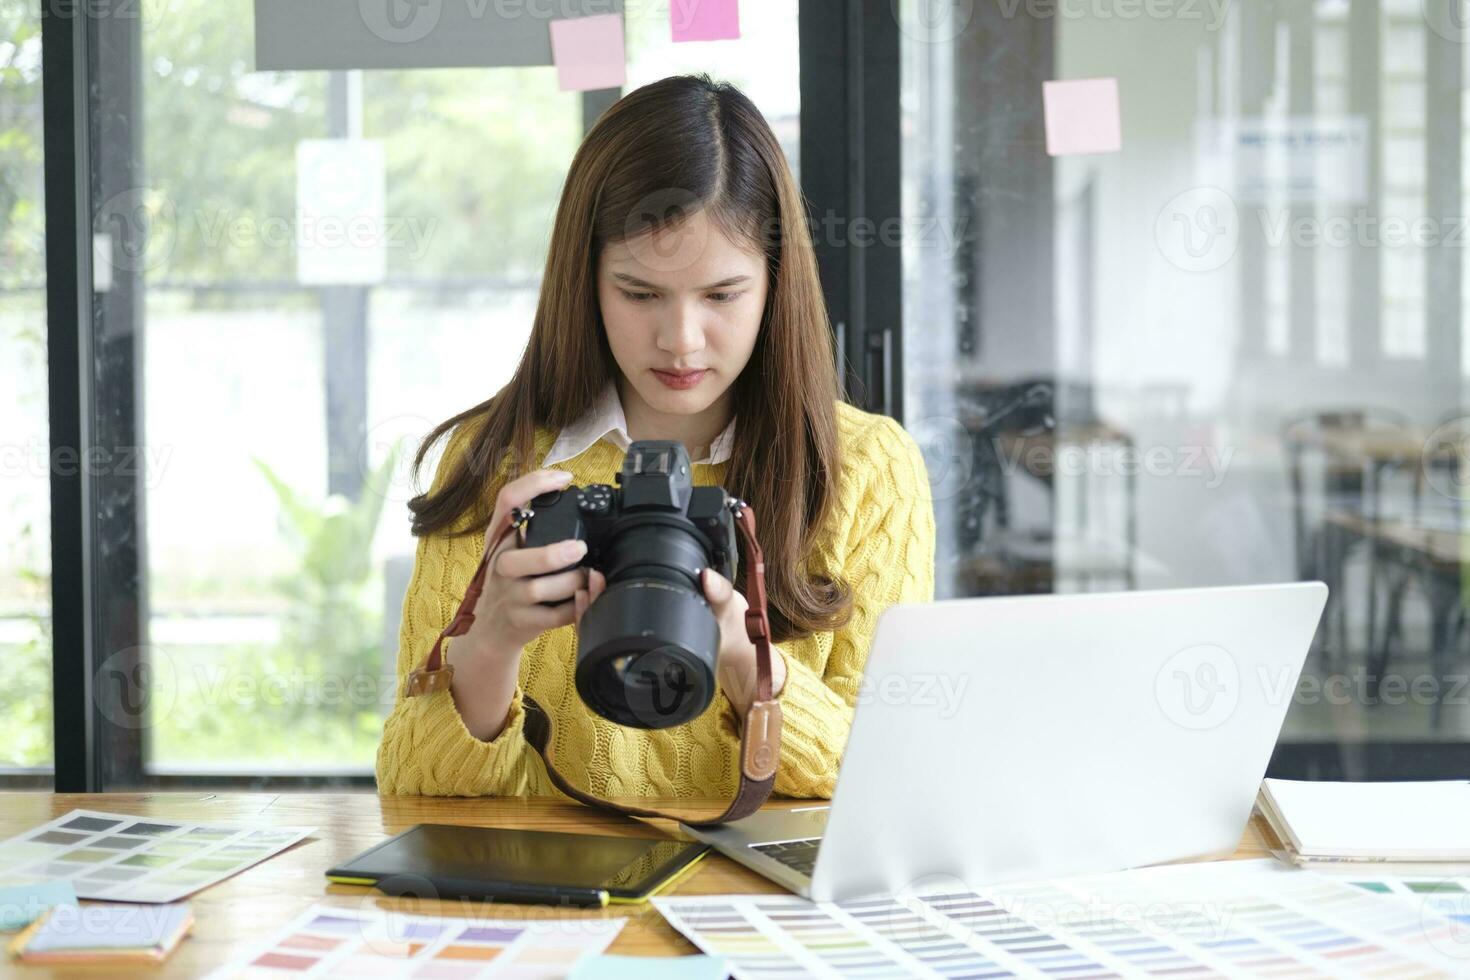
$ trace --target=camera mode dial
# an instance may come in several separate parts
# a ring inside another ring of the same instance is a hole
[[[577,501],[578,509],[583,513],[593,515],[607,514],[611,510],[612,503],[611,488],[603,484],[593,484],[579,491]]]

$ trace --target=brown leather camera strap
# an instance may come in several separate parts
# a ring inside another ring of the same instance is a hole
[[[552,783],[566,795],[588,805],[634,816],[672,818],[696,826],[710,826],[742,818],[756,811],[767,800],[774,784],[779,758],[782,719],[780,704],[772,696],[771,653],[763,554],[758,542],[753,511],[741,500],[733,505],[736,522],[747,544],[745,626],[756,651],[756,693],[742,721],[739,782],[735,798],[717,815],[678,814],[609,802],[577,789],[554,767],[551,718],[535,699],[523,693],[524,737],[541,758]],[[504,515],[489,537],[480,561],[454,617],[437,638],[424,665],[412,671],[405,681],[405,697],[449,692],[454,666],[443,661],[442,648],[445,638],[465,634],[474,622],[473,610],[482,591],[489,562],[502,540],[520,526],[526,515],[515,509]]]

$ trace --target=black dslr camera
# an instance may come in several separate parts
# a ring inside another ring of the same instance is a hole
[[[560,572],[583,565],[602,571],[607,588],[584,613],[579,627],[575,679],[578,694],[597,714],[626,727],[657,729],[682,725],[705,711],[715,695],[720,628],[700,586],[700,570],[709,566],[734,583],[738,558],[733,501],[721,487],[693,486],[688,452],[678,441],[634,441],[615,479],[621,487],[597,484],[548,492],[533,499],[524,529],[524,547],[538,547],[569,539],[583,539],[588,547],[583,559]]]

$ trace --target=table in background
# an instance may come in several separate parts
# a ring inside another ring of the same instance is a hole
[[[559,801],[491,798],[381,797],[371,793],[218,794],[203,792],[73,794],[0,792],[0,839],[15,836],[77,808],[164,819],[318,828],[312,836],[286,851],[187,899],[197,918],[192,933],[159,969],[148,968],[149,977],[198,977],[245,954],[247,948],[277,931],[312,903],[358,908],[365,905],[427,914],[468,915],[478,918],[572,917],[629,919],[608,952],[631,955],[680,955],[698,950],[668,925],[651,903],[613,906],[598,911],[556,910],[541,906],[476,903],[469,914],[459,901],[386,898],[365,887],[326,882],[325,870],[418,823],[439,823],[636,836],[659,836],[642,822]],[[712,854],[666,893],[684,895],[779,893],[784,890],[723,856]],[[1253,816],[1234,858],[1268,857],[1266,831]],[[33,966],[22,968],[26,977],[98,977],[96,968],[56,969]],[[646,821],[660,830],[683,837],[671,821]],[[669,809],[693,808],[699,801],[656,801]],[[807,801],[772,801],[767,809],[811,804]]]

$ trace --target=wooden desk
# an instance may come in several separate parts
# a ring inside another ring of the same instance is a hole
[[[1333,510],[1324,515],[1324,522],[1358,537],[1376,541],[1386,549],[1396,551],[1409,560],[1435,572],[1448,575],[1458,582],[1461,566],[1466,556],[1463,550],[1463,532],[1437,527],[1421,527],[1404,520],[1370,521],[1354,512]]]
[[[553,912],[546,907],[477,903],[469,913],[460,902],[388,898],[361,887],[328,883],[323,871],[413,824],[430,822],[642,836],[659,836],[642,823],[574,805],[542,800],[399,797],[380,798],[374,794],[214,794],[205,792],[84,795],[17,792],[0,794],[0,839],[15,836],[77,807],[178,820],[247,822],[262,825],[305,825],[319,828],[314,835],[283,853],[188,898],[197,918],[193,931],[160,969],[147,971],[154,977],[197,977],[244,954],[247,947],[268,936],[314,902],[353,908],[374,906],[412,912],[470,915],[481,918],[544,918]],[[629,919],[609,952],[632,955],[674,955],[698,952],[650,904],[614,906],[598,911],[562,910],[556,916]],[[778,886],[720,855],[711,855],[668,893],[686,895],[782,892]],[[1267,857],[1268,831],[1253,817],[1233,858]],[[68,970],[6,965],[24,976],[98,978],[97,968]],[[778,801],[767,805],[774,808],[802,805],[802,801]],[[653,821],[655,825],[674,833],[673,823]]]

